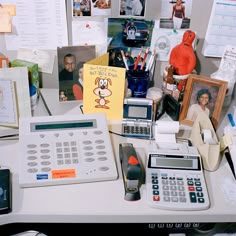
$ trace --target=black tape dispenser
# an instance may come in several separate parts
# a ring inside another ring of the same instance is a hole
[[[119,152],[121,163],[122,168],[124,185],[125,191],[125,200],[132,201],[138,200],[141,198],[140,194],[140,190],[139,190],[144,178],[143,173],[144,173],[143,168],[141,161],[138,157],[136,152],[132,144],[130,143],[124,143],[119,145]]]

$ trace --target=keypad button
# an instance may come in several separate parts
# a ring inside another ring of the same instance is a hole
[[[197,202],[197,198],[195,192],[190,192],[189,194],[190,198],[190,202],[195,203]]]

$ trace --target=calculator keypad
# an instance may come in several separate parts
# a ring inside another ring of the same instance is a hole
[[[150,126],[146,126],[130,125],[123,125],[123,133],[124,135],[141,136],[148,136],[148,138],[151,134],[151,131]]]
[[[196,173],[185,171],[182,172],[165,170],[151,170],[146,173],[147,175],[146,182],[148,203],[153,207],[174,210],[188,210],[207,209],[209,206],[209,202],[208,195],[206,190],[205,181],[203,177],[200,173]]]
[[[199,177],[186,177],[188,178],[180,177],[175,177],[168,175],[164,175],[160,176],[159,177],[157,173],[152,173],[151,176],[152,181],[153,201],[158,201],[162,200],[166,202],[178,202],[182,203],[187,202],[187,198],[192,203],[204,203],[204,201],[205,203],[203,191],[202,193],[201,181]],[[162,197],[161,195],[160,193],[162,193]]]

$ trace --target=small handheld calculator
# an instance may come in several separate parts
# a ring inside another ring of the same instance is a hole
[[[146,168],[146,187],[147,199],[148,203],[151,207],[169,210],[201,210],[208,209],[210,205],[207,189],[203,172],[201,160],[200,156],[196,155],[189,156],[185,155],[173,155],[167,154],[153,153],[149,154],[148,161]]]
[[[151,138],[153,136],[152,127],[152,119],[153,111],[152,113],[153,106],[153,102],[151,99],[141,98],[126,98],[124,102],[123,116],[122,129],[122,135],[126,136],[135,137]]]

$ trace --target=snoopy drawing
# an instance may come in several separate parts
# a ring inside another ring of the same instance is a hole
[[[95,103],[96,102],[99,104],[94,107],[99,108],[109,109],[109,106],[105,105],[111,101],[108,100],[104,98],[107,97],[111,96],[112,92],[108,87],[108,84],[112,85],[111,79],[107,78],[101,78],[97,77],[95,80],[95,86],[97,83],[97,87],[93,90],[93,93],[99,97],[99,99],[95,99]]]

